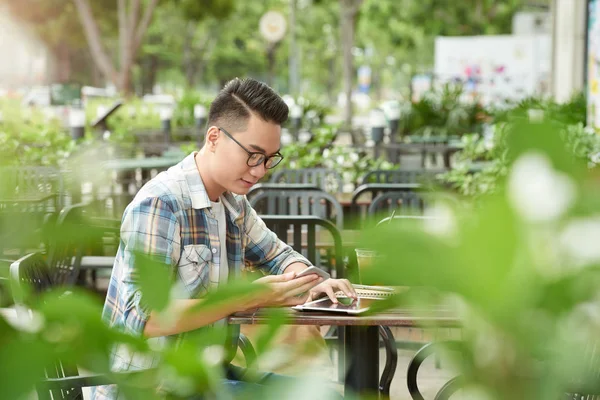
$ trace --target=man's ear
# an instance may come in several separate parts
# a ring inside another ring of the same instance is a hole
[[[206,134],[206,142],[205,144],[208,150],[212,152],[216,149],[217,142],[218,142],[221,136],[220,130],[215,126],[210,126]]]

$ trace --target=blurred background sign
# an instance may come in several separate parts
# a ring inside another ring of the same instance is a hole
[[[262,16],[259,23],[259,28],[262,35],[267,41],[272,42],[277,42],[281,40],[285,34],[287,25],[285,17],[281,13],[274,11],[269,11]]]
[[[66,84],[52,84],[50,87],[50,101],[51,105],[58,106],[71,105],[81,101],[81,85],[72,83]]]
[[[370,66],[366,65],[363,65],[358,68],[357,74],[358,72],[358,84],[359,92],[364,93],[368,93],[371,85],[372,71]]]

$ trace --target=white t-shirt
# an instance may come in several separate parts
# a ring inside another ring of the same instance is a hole
[[[228,276],[228,264],[226,242],[226,219],[225,210],[222,201],[214,202],[211,201],[211,205],[213,214],[216,219],[219,233],[219,239],[220,245],[219,254],[220,258],[219,263],[213,262],[210,274],[210,282],[227,282]]]

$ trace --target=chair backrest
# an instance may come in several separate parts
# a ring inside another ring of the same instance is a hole
[[[363,221],[368,215],[368,208],[371,202],[359,205],[359,203],[370,195],[370,199],[371,201],[381,194],[390,191],[414,191],[422,187],[417,183],[407,183],[403,184],[397,183],[370,183],[361,185],[355,189],[352,195],[350,210],[353,215],[353,218],[357,218],[359,221]]]
[[[28,285],[34,295],[39,295],[51,289],[55,286],[51,269],[45,261],[40,253],[31,253],[12,263],[10,267],[10,282],[16,309],[19,317],[24,318],[28,318],[28,312],[25,308],[26,299],[25,296],[25,285]],[[65,400],[78,400],[83,399],[83,395],[81,387],[71,387],[47,391],[38,391],[38,397],[42,399]],[[78,375],[78,371],[76,366],[67,364],[57,359],[53,364],[46,369],[46,378],[60,378]]]
[[[58,168],[37,166],[12,166],[0,168],[0,174],[2,174],[2,189],[7,190],[11,189],[18,193],[22,194],[34,192],[47,194],[51,193],[58,194],[62,192],[62,176]]]
[[[373,170],[364,175],[362,179],[362,184],[377,183],[385,184],[388,183],[420,183],[424,181],[434,180],[436,174],[445,172],[441,170],[426,170],[422,169],[408,170],[399,169],[397,170]]]
[[[416,215],[392,215],[394,216],[389,216],[382,219],[377,223],[377,226],[394,223],[400,223],[404,221],[412,221],[434,220],[437,218],[432,216]]]
[[[318,265],[320,250],[328,250],[331,257],[331,262],[327,269],[334,277],[339,278],[347,276],[343,261],[343,249],[341,236],[340,232],[333,223],[324,219],[313,216],[292,216],[264,215],[260,217],[265,223],[267,227],[273,231],[280,239],[288,244],[296,251],[302,254],[310,261]],[[317,227],[323,228],[317,231]]]
[[[38,295],[46,291],[50,290],[53,286],[52,274],[48,265],[44,259],[41,253],[30,253],[13,262],[10,266],[10,283],[15,304],[23,304],[26,302],[25,293],[25,285],[28,285],[34,294]]]
[[[422,198],[418,193],[410,191],[389,191],[380,194],[373,199],[368,209],[368,215],[373,216],[386,212],[389,214],[394,211],[399,214],[422,214],[424,210],[424,202]]]
[[[311,190],[281,191],[270,190],[258,194],[250,199],[250,203],[257,212],[262,215],[313,215],[334,222],[339,229],[343,229],[343,208],[333,195],[322,191]]]
[[[328,192],[333,193],[341,193],[343,188],[343,180],[341,174],[337,171],[325,168],[306,168],[304,169],[284,169],[274,172],[270,180],[273,183],[299,183],[315,185]]]
[[[297,184],[277,183],[273,183],[269,182],[267,183],[262,183],[254,185],[248,192],[246,196],[248,200],[260,193],[268,191],[274,191],[283,192],[299,190],[307,191],[308,190],[315,190],[320,191],[322,189],[315,185],[311,184]]]
[[[83,223],[83,214],[84,205],[78,204],[65,208],[60,212],[56,222],[54,232],[51,232],[51,238],[49,242],[49,253],[48,262],[53,278],[53,282],[57,285],[62,285],[69,286],[75,284],[79,273],[84,242],[87,232],[84,231],[88,228]]]

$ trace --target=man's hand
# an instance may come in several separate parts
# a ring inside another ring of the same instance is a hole
[[[293,306],[305,303],[309,297],[309,290],[322,282],[322,278],[315,274],[311,274],[300,278],[296,278],[296,272],[291,272],[280,275],[267,275],[253,282],[264,285],[266,289],[245,302],[243,306],[246,310],[263,307]]]
[[[339,303],[335,295],[335,291],[342,291],[347,297],[356,299],[357,295],[355,290],[351,283],[346,279],[327,279],[310,290],[307,302],[318,298],[321,294],[325,293],[330,299],[333,303]]]

